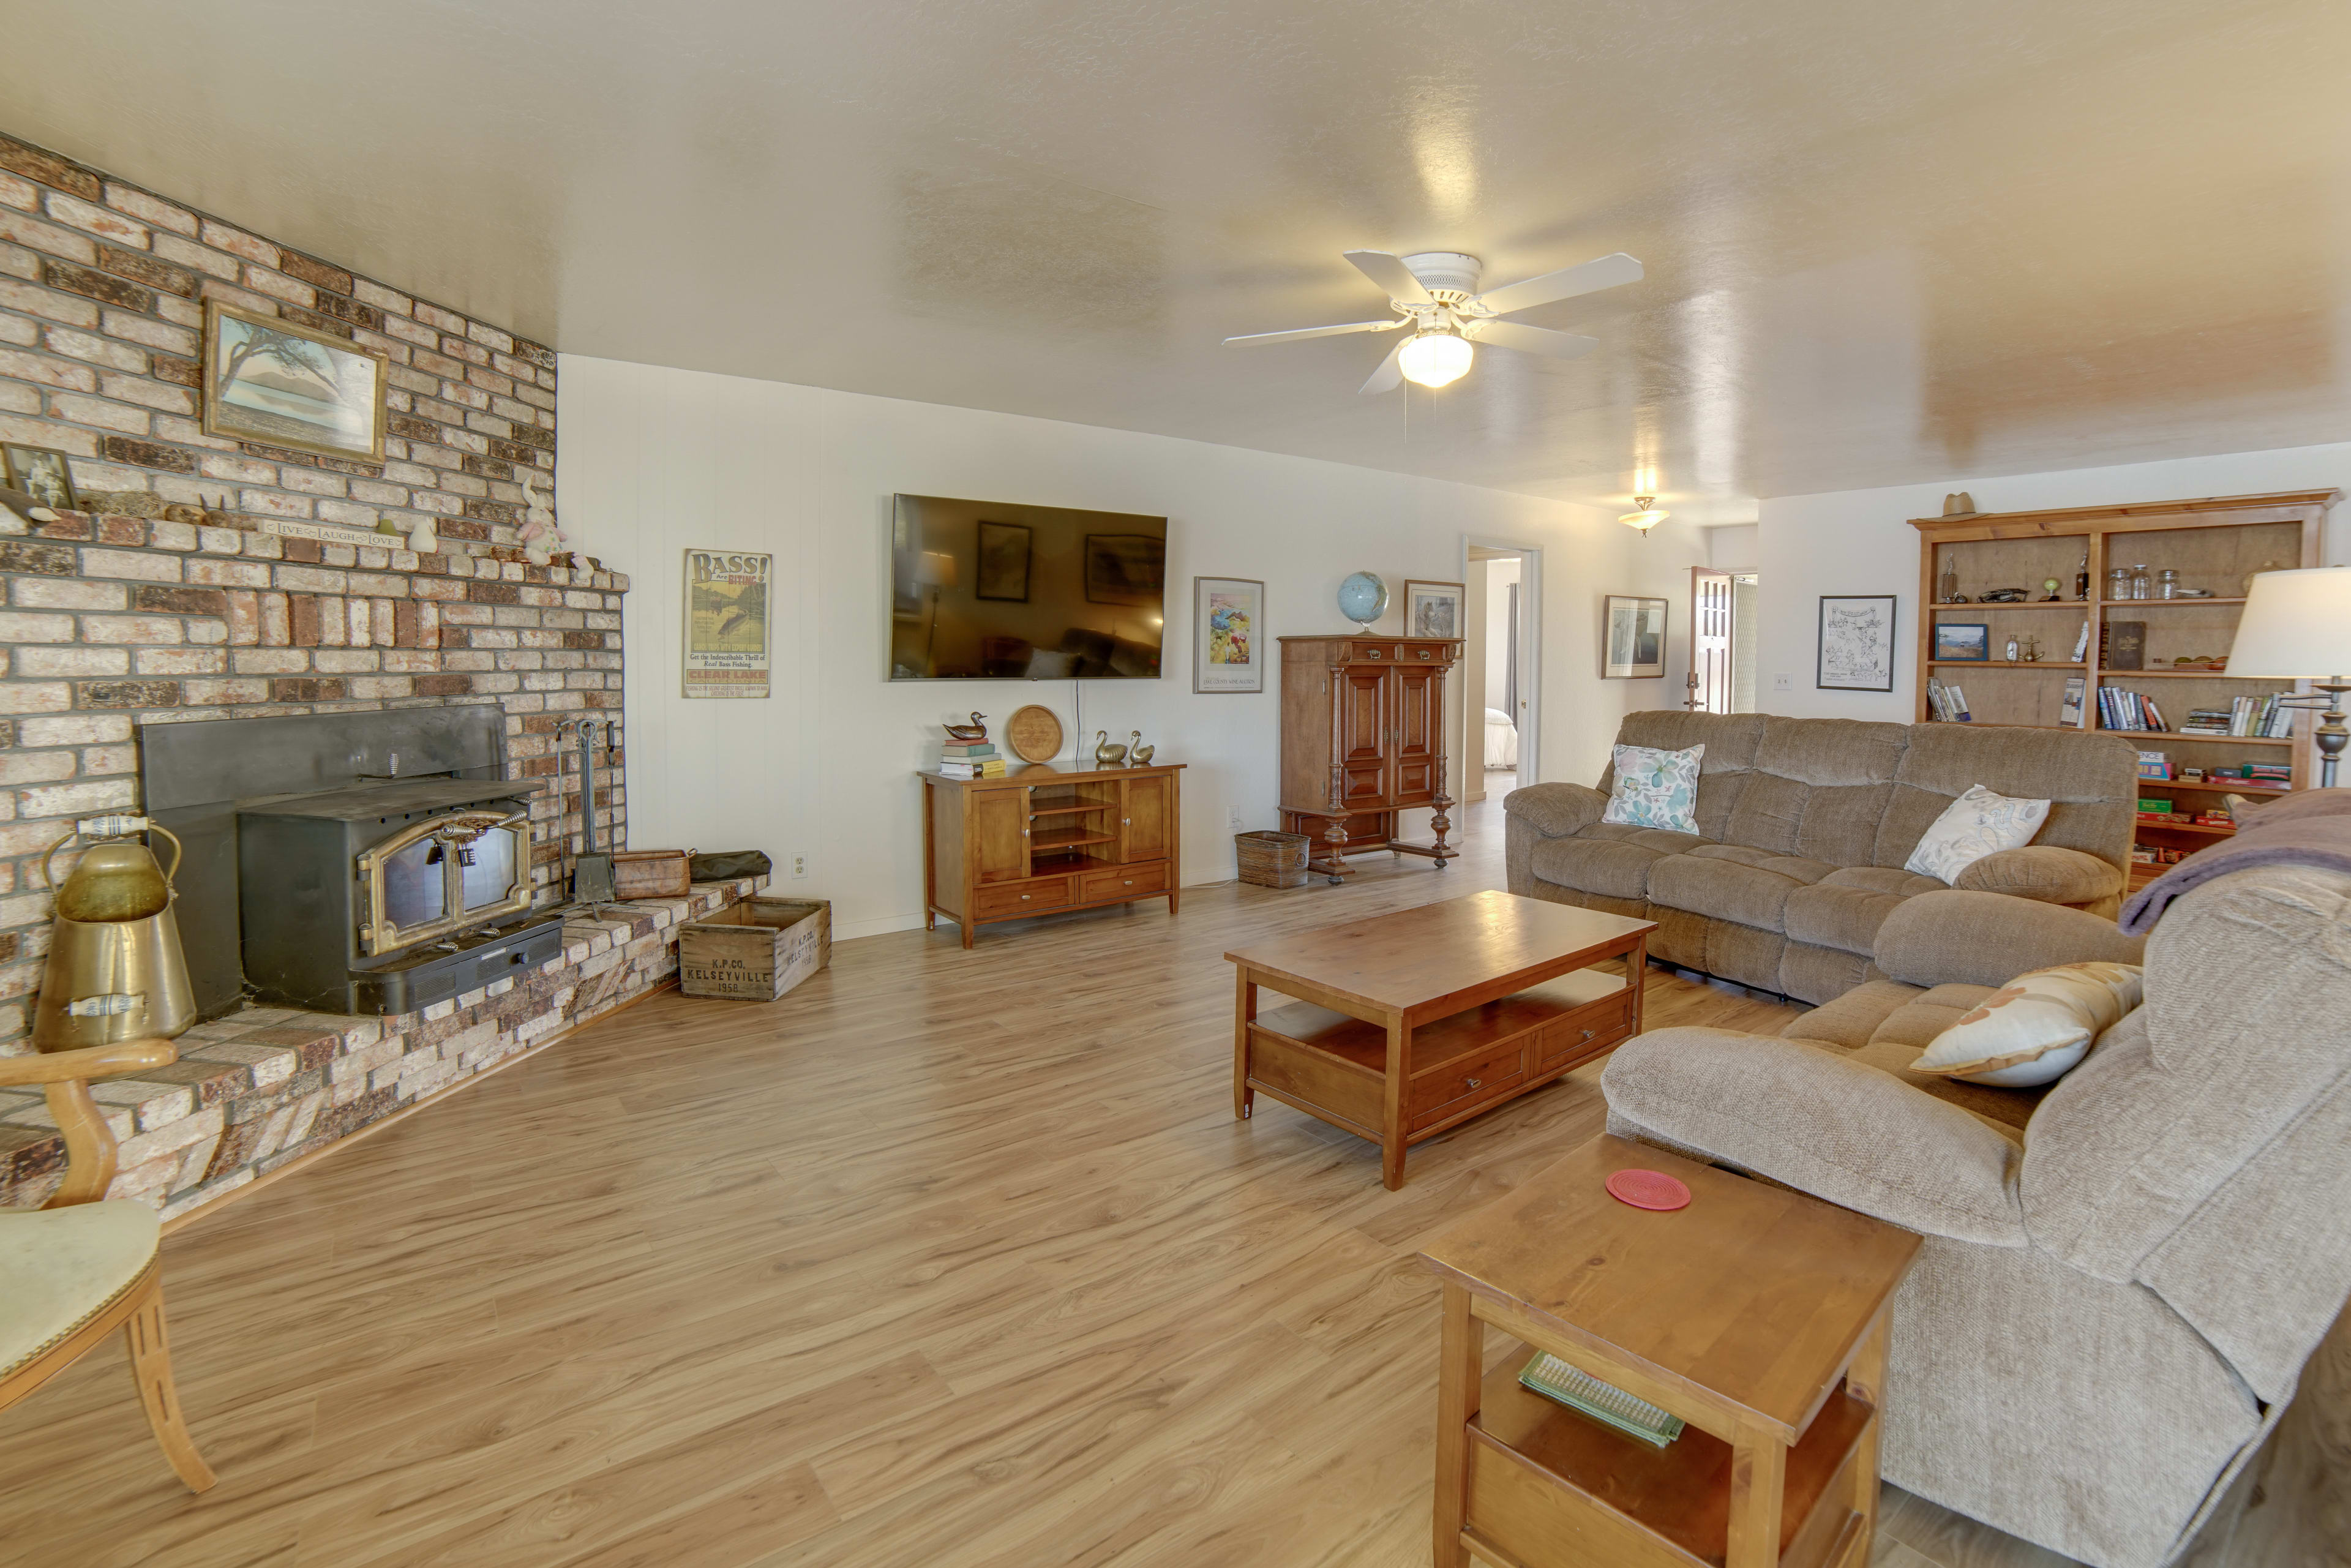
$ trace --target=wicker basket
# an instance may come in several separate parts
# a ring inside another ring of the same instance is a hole
[[[1306,835],[1268,831],[1237,833],[1236,839],[1240,881],[1245,883],[1278,888],[1290,888],[1304,885],[1309,878],[1308,862],[1311,841]]]

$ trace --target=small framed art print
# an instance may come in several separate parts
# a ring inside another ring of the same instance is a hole
[[[1821,596],[1816,683],[1819,689],[1889,692],[1894,689],[1896,595]]]
[[[1666,598],[1607,595],[1604,599],[1604,642],[1603,678],[1651,678],[1664,675],[1668,605]]]
[[[1409,636],[1453,639],[1462,637],[1464,586],[1461,582],[1408,580],[1404,583],[1405,632]]]
[[[1938,622],[1935,624],[1932,657],[1938,663],[1966,662],[1987,662],[1990,658],[1989,623]]]
[[[1268,649],[1262,635],[1265,588],[1260,580],[1202,577],[1195,578],[1194,650],[1194,692],[1207,694],[1258,693],[1263,690]]]

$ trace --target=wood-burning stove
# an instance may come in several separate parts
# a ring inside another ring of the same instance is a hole
[[[504,778],[503,716],[496,707],[480,706],[142,726],[142,775],[150,814],[189,841],[189,870],[181,876],[180,922],[200,1011],[210,1018],[245,998],[338,1013],[406,1013],[531,971],[561,951],[561,915],[534,909],[531,799],[538,782]]]

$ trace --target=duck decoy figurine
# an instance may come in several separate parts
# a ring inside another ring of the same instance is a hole
[[[1130,745],[1127,749],[1127,767],[1141,767],[1148,765],[1155,751],[1155,746],[1145,746],[1141,743],[1141,732],[1137,730],[1131,732]]]
[[[1106,769],[1123,766],[1127,752],[1126,745],[1108,742],[1106,731],[1098,731],[1094,758],[1097,768]]]
[[[969,716],[971,722],[967,724],[946,723],[943,727],[949,738],[954,741],[974,743],[987,740],[987,733],[984,715],[974,710]]]

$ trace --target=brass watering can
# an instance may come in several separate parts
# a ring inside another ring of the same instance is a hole
[[[37,1051],[66,1051],[148,1038],[174,1038],[194,1022],[195,1006],[171,903],[182,851],[177,836],[142,817],[119,815],[79,820],[41,859],[43,881],[55,888],[49,867],[54,855],[78,836],[96,839],[55,895],[55,925],[31,1032]],[[173,862],[166,873],[145,844],[121,836],[144,831],[160,833],[172,843]]]

